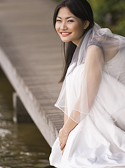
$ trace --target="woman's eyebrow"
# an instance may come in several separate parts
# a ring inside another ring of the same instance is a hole
[[[68,17],[65,19],[73,18],[75,17],[71,16],[69,17]]]
[[[61,17],[58,16],[56,17],[61,19]]]

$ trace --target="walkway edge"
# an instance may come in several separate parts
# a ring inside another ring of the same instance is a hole
[[[58,134],[58,132],[57,130],[49,119],[46,117],[45,112],[42,108],[38,102],[32,94],[28,87],[25,84],[21,77],[18,73],[16,69],[14,67],[11,62],[7,57],[3,50],[0,47],[0,65],[2,69],[7,76],[12,85],[19,96],[27,111],[42,134],[47,141],[51,148]]]

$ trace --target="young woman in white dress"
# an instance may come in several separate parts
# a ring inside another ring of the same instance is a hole
[[[94,22],[92,9],[86,0],[62,0],[55,10],[54,17],[54,23],[55,29],[63,42],[66,43],[67,50],[65,56],[65,65],[63,75],[60,81],[64,83],[58,99],[55,105],[64,112],[64,124],[52,148],[52,151],[50,157],[50,164],[58,168],[116,168],[125,167],[125,38],[121,36],[113,34],[108,28],[101,28]]]

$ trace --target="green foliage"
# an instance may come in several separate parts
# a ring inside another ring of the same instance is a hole
[[[125,5],[125,0],[88,0],[88,1],[91,5],[94,13],[94,17],[95,21],[96,22],[102,27],[107,27],[111,29],[113,33],[119,34],[125,36]],[[58,2],[62,0],[57,0]]]
[[[125,18],[124,20],[125,16],[125,0],[88,0],[91,5],[93,9],[95,21],[102,27],[109,27],[113,32],[114,33],[118,34],[123,35],[125,36]]]

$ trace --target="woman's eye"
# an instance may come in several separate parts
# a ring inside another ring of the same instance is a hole
[[[57,19],[56,22],[61,22],[61,20]]]
[[[68,22],[74,22],[74,20],[68,20]]]

